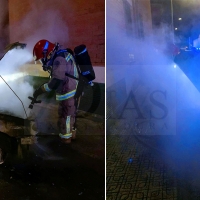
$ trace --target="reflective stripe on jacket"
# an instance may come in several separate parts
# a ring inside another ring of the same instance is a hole
[[[72,61],[74,68],[74,77],[78,78],[78,74],[77,70],[76,63],[73,56],[69,53],[66,57],[67,58],[65,58],[68,63],[69,60],[73,60]],[[77,80],[76,81],[77,83]]]
[[[43,85],[46,92],[50,92],[52,90],[48,87],[48,83],[46,83]]]
[[[74,90],[72,91],[62,95],[56,94],[56,100],[60,101],[68,99],[74,96],[76,92],[76,90]]]

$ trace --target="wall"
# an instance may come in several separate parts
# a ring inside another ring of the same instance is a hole
[[[8,25],[9,21],[8,20],[8,2],[5,0],[0,0],[0,6],[1,4],[0,9],[0,55],[3,56],[4,50],[6,46],[8,43],[9,38]]]
[[[141,48],[142,47],[140,39],[144,38],[146,33],[150,33],[152,26],[151,19],[150,0],[106,0],[106,24],[107,28],[106,45],[106,77],[107,107],[107,118],[112,118],[112,116],[115,116],[123,110],[123,106],[134,83],[138,76],[133,69],[136,68],[132,62],[132,57],[142,57]],[[129,12],[132,16],[127,16],[127,10],[131,11]]]
[[[142,42],[139,40],[142,40],[148,35],[152,32],[152,26],[151,13],[150,0],[106,0],[106,24],[107,28],[106,43],[106,54],[107,64],[106,62],[107,85],[108,87],[126,77],[126,70],[132,62],[132,57],[135,57],[134,59],[138,59],[136,57],[141,57],[143,56],[140,52]],[[130,16],[127,16],[126,10],[127,12],[128,6],[130,11]]]
[[[105,66],[105,2],[102,0],[95,0],[97,1],[88,0],[87,2],[79,0],[72,0],[68,1],[62,0],[57,1],[55,0],[42,1],[38,0],[33,1],[29,0],[9,0],[9,13],[10,35],[10,43],[18,41],[25,42],[29,45],[27,47],[31,50],[36,42],[41,39],[48,39],[53,42],[59,42],[65,46],[73,49],[76,46],[83,43],[87,46],[93,65]]]
[[[120,27],[120,28],[125,29],[125,18],[123,6],[122,1],[118,0],[107,0],[106,3],[106,21],[116,24]],[[108,29],[109,29],[108,25],[107,28]]]
[[[130,2],[131,1],[123,0],[107,0],[106,3],[106,79],[107,87],[109,87],[114,83],[118,81],[123,78],[124,72],[124,65],[128,65],[128,53],[129,51],[127,43],[128,38],[130,35],[131,26],[127,26],[127,21],[126,21],[128,17],[125,12],[126,10],[124,6],[129,4],[129,9],[131,9],[131,13],[132,11],[132,6]],[[132,12],[131,14],[130,19],[132,17]],[[118,72],[119,74],[116,73]]]
[[[143,27],[144,37],[145,37],[147,33],[149,35],[152,31],[152,24],[151,7],[150,0],[136,0],[136,2],[138,13],[139,14],[141,15],[142,25],[143,25],[142,29]]]

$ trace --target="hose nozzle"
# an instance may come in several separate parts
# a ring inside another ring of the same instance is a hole
[[[34,104],[37,103],[41,103],[41,100],[38,100],[37,102],[36,98],[32,97],[27,97],[31,100],[31,104],[29,106],[30,109],[32,109]]]

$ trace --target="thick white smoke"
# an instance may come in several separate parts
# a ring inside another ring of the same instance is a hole
[[[199,124],[200,106],[200,94],[191,81],[184,73],[179,66],[175,65],[172,57],[166,51],[170,41],[165,39],[167,34],[168,27],[163,27],[154,32],[153,36],[146,31],[144,39],[131,38],[126,35],[126,30],[121,28],[115,21],[107,20],[107,71],[106,77],[107,81],[107,89],[112,88],[115,100],[117,103],[116,107],[122,105],[122,110],[117,116],[113,116],[116,121],[115,125],[117,126],[121,119],[122,123],[118,125],[121,129],[117,130],[118,134],[122,134],[127,130],[127,134],[154,135],[160,135],[160,139],[161,143],[154,147],[162,146],[162,150],[165,149],[169,157],[162,154],[163,158],[173,160],[177,168],[180,166],[186,172],[190,167],[192,176],[199,180],[199,176],[197,177],[199,165],[196,161],[199,156],[199,132],[200,128]],[[139,110],[146,119],[140,124],[143,125],[147,122],[153,120],[153,124],[141,127],[136,119],[138,116]],[[123,111],[123,107],[131,91],[135,98],[135,102],[130,100]],[[112,7],[107,8],[107,12],[111,19],[116,17],[112,15]],[[122,88],[118,85],[123,78],[126,83],[126,87]],[[164,116],[164,108],[160,106],[165,106],[168,114],[162,119],[158,117]],[[150,118],[150,114],[157,117],[157,119]],[[163,135],[168,135],[169,141],[163,137]],[[187,67],[192,70],[192,64]],[[159,126],[162,123],[163,125],[160,129]],[[138,106],[136,111],[136,101]],[[195,170],[194,174],[192,174],[192,170]],[[136,121],[137,126],[133,125]],[[153,136],[152,141],[156,138]],[[123,112],[123,116],[119,115]],[[136,129],[139,132],[135,133]],[[154,94],[153,99],[151,95]],[[130,62],[132,58],[132,64]],[[158,93],[152,93],[156,91]]]
[[[24,75],[22,70],[20,70],[21,67],[32,60],[32,54],[31,54],[25,49],[14,49],[7,52],[7,53],[0,62],[0,76],[1,74],[0,81],[0,111],[1,113],[10,114],[18,117],[25,118],[26,118],[25,112],[22,103],[23,103],[26,111],[30,102],[30,101],[27,96],[32,96],[33,92],[33,88],[29,83],[24,81]]]
[[[38,1],[33,1],[35,2],[31,2],[30,9],[22,19],[17,23],[11,24],[10,28],[14,31],[18,30],[15,34],[11,36],[12,40],[15,40],[10,42],[13,42],[21,40],[23,40],[19,42],[23,42],[27,44],[27,48],[31,53],[33,50],[33,48],[36,43],[37,42],[42,39],[46,39],[53,43],[59,42],[62,46],[68,42],[68,30],[67,21],[63,19],[63,16],[61,15],[63,11],[59,10],[62,8],[60,3],[59,1],[58,5],[54,3],[56,7],[52,7],[53,3],[51,5],[51,0],[47,3]],[[70,9],[69,4],[66,8],[67,10]]]
[[[60,13],[61,4],[56,4],[55,7],[51,8],[45,3],[35,1],[30,4],[30,9],[20,21],[14,23],[9,26],[11,32],[15,32],[15,34],[11,35],[11,39],[10,43],[19,41],[20,42],[28,44],[25,49],[16,49],[8,52],[4,58],[0,62],[0,75],[6,80],[9,85],[19,97],[21,99],[28,114],[29,112],[28,105],[31,103],[27,96],[32,96],[33,92],[33,89],[29,82],[25,82],[24,79],[25,75],[27,75],[27,71],[22,72],[20,69],[21,66],[25,64],[30,64],[33,60],[33,56],[32,54],[34,45],[41,39],[46,39],[53,43],[58,42],[61,44],[68,42],[68,28]],[[0,77],[0,93],[1,97],[0,110],[1,113],[8,113],[20,117],[24,118],[26,117],[21,103],[14,93],[11,90],[3,81]],[[51,0],[47,3],[51,4]],[[66,5],[64,2],[62,6]],[[27,69],[23,67],[25,71]],[[59,7],[57,9],[56,5]],[[68,4],[68,9],[70,9]],[[36,76],[39,74],[35,74]]]
[[[62,18],[59,11],[54,10],[43,10],[42,12],[36,13],[33,9],[26,17],[22,22],[22,28],[24,28],[26,32],[27,27],[30,31],[28,35],[24,36],[24,42],[28,44],[27,47],[31,52],[33,48],[35,44],[35,43],[42,39],[46,39],[53,43],[57,42],[62,45],[65,44],[68,40],[68,28]],[[40,18],[39,23],[38,21],[33,24],[31,23],[33,18],[36,18],[34,19]],[[31,28],[30,24],[32,24]]]
[[[162,91],[160,98],[155,96],[156,99],[168,108],[168,116],[167,120],[170,127],[171,124],[173,128],[164,133],[160,131],[155,134],[167,134],[171,135],[176,134],[176,109],[188,109],[193,108],[200,109],[200,105],[199,101],[200,95],[198,91],[192,83],[179,67],[174,64],[172,54],[173,50],[169,48],[170,42],[168,39],[172,35],[170,27],[163,24],[161,28],[156,30],[153,32],[145,33],[145,37],[142,39],[138,39],[135,37],[128,37],[125,30],[107,19],[107,52],[106,50],[107,58],[107,86],[113,85],[122,79],[126,79],[126,88],[127,96],[133,91],[139,106],[143,106],[145,110],[142,111],[149,117],[148,112],[153,109],[155,115],[162,116],[163,110],[153,104],[150,100],[150,95],[155,91]],[[133,118],[137,116],[137,112],[135,112],[136,116],[134,116],[132,111],[131,118],[129,115],[129,120],[133,120]],[[147,96],[145,104],[142,98],[140,99],[141,96]],[[145,91],[140,89],[141,87],[146,89]],[[110,10],[108,13],[112,13]]]

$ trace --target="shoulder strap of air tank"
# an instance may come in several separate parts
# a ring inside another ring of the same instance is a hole
[[[55,57],[62,53],[64,54],[63,56],[68,62],[68,60],[73,58],[73,56],[69,51],[69,54],[65,55],[66,52],[68,52],[67,49],[60,49],[62,50],[58,50],[56,53],[56,56]],[[79,81],[80,79],[70,74],[66,73],[64,74],[69,77]],[[75,62],[75,60],[72,61]]]
[[[72,54],[66,50],[66,52],[68,52],[68,53],[65,57],[65,58],[67,61],[71,60],[73,62],[74,68],[76,64],[75,59]],[[80,81],[80,79],[75,76],[71,75],[72,74],[65,73],[65,75],[76,80]],[[79,76],[80,76],[80,75],[79,74]]]

